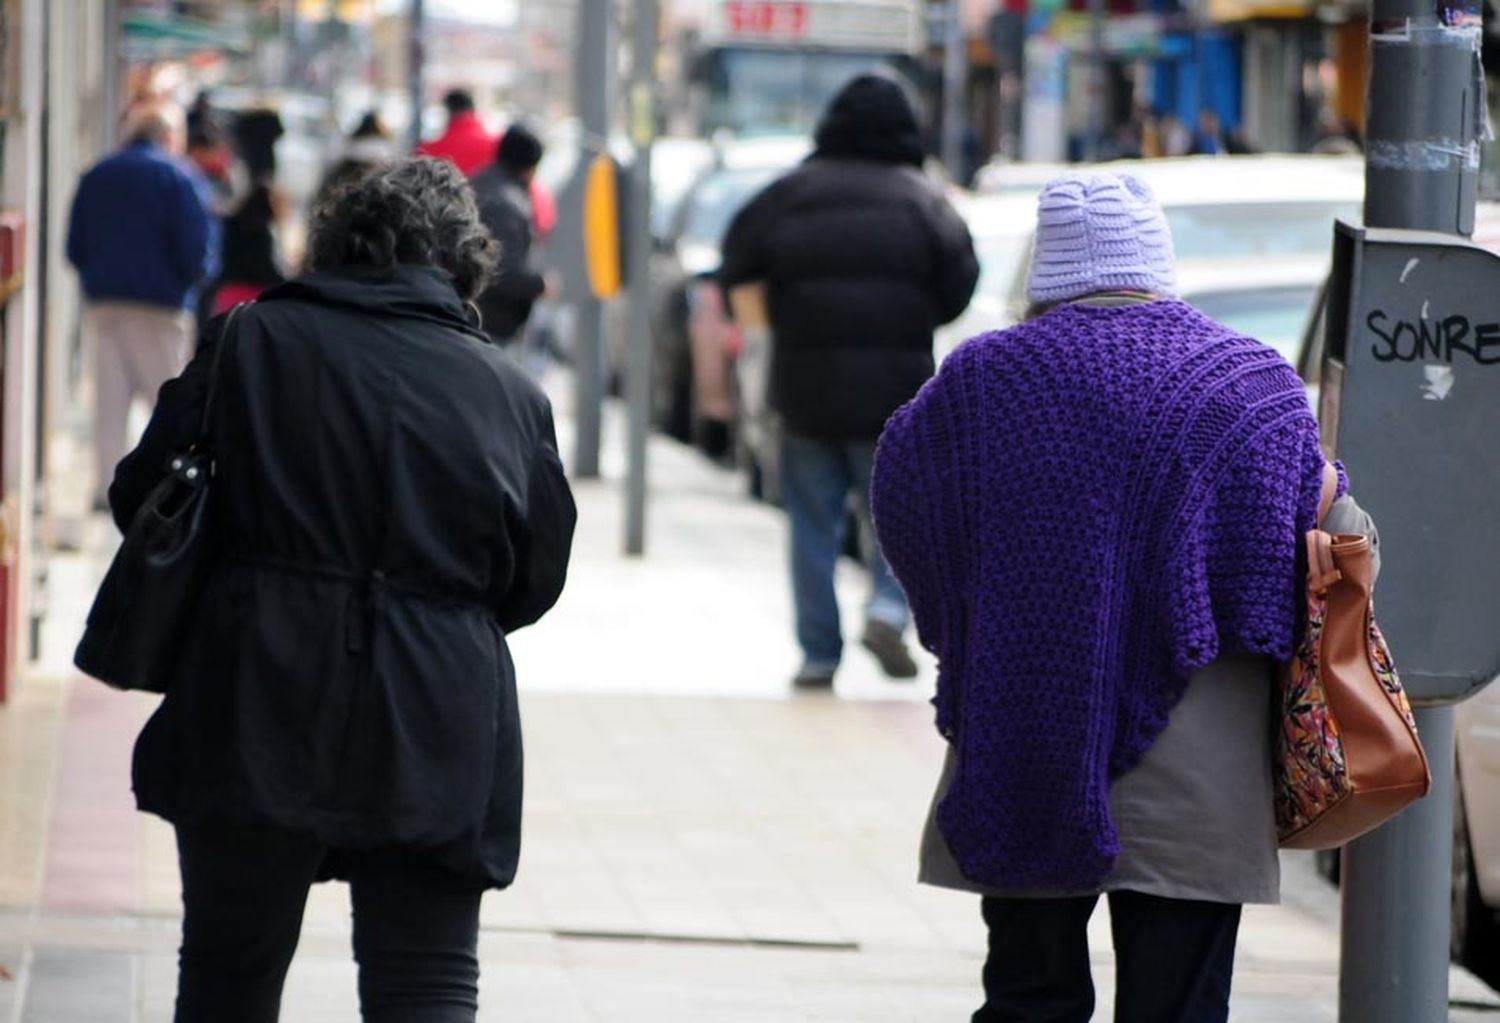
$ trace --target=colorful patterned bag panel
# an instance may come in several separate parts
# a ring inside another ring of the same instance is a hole
[[[1336,725],[1319,679],[1318,656],[1328,605],[1324,596],[1309,590],[1307,597],[1307,622],[1304,634],[1291,661],[1281,667],[1282,677],[1279,689],[1281,702],[1273,768],[1278,836],[1283,839],[1306,827],[1330,807],[1342,801],[1350,792],[1343,750]]]
[[[1307,629],[1292,661],[1282,667],[1280,722],[1273,768],[1278,834],[1282,841],[1305,829],[1352,792],[1339,731],[1321,683],[1318,660],[1327,607],[1324,596],[1309,591]],[[1367,617],[1369,636],[1367,647],[1374,675],[1414,734],[1416,727],[1409,701],[1395,669],[1389,648],[1371,612]]]

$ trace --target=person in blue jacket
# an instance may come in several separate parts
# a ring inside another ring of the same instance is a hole
[[[85,326],[96,351],[96,413],[95,417],[96,507],[107,508],[105,489],[126,449],[126,427],[130,405],[138,396],[152,401],[159,386],[181,372],[190,353],[192,314],[200,285],[216,271],[218,228],[209,204],[205,183],[179,158],[184,139],[181,112],[166,104],[152,104],[133,111],[126,121],[126,146],[97,163],[81,179],[71,210],[67,241],[67,259],[79,272],[86,301]]]

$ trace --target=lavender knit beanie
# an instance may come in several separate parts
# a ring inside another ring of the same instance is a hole
[[[1132,174],[1112,172],[1081,172],[1057,178],[1045,185],[1038,200],[1038,224],[1026,294],[1033,304],[1066,301],[1107,290],[1133,290],[1168,296],[1175,292],[1174,256],[1170,232],[1163,213],[1148,185]]]

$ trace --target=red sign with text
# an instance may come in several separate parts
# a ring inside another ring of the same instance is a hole
[[[732,37],[747,37],[761,39],[801,39],[807,34],[811,18],[808,3],[797,0],[725,0],[723,7],[724,24],[727,34]]]

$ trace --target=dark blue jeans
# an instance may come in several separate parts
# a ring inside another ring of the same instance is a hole
[[[275,1023],[278,1018],[283,984],[299,938],[306,897],[328,851],[312,838],[253,827],[205,827],[177,830],[185,912],[175,1023]],[[353,947],[358,966],[362,1018],[368,1023],[473,1023],[477,1010],[477,937],[481,887],[392,853],[354,853],[341,856],[350,883],[353,908]]]
[[[1227,1019],[1235,947],[1242,906],[1164,898],[1131,892],[1115,892],[1108,895],[1117,973],[1114,1023],[1224,1023]],[[1086,928],[1098,900],[1097,896],[1056,898],[983,898],[982,912],[989,931],[989,952],[983,973],[986,1003],[972,1018],[972,1023],[1090,1023],[1095,1005]]]
[[[839,664],[843,645],[839,610],[834,584],[835,567],[844,545],[851,500],[860,526],[863,547],[871,577],[871,593],[865,608],[865,616],[904,630],[909,617],[905,598],[879,550],[870,525],[868,495],[876,441],[825,441],[787,435],[783,441],[780,465],[783,498],[791,525],[791,564],[797,636],[807,665],[831,669]]]

